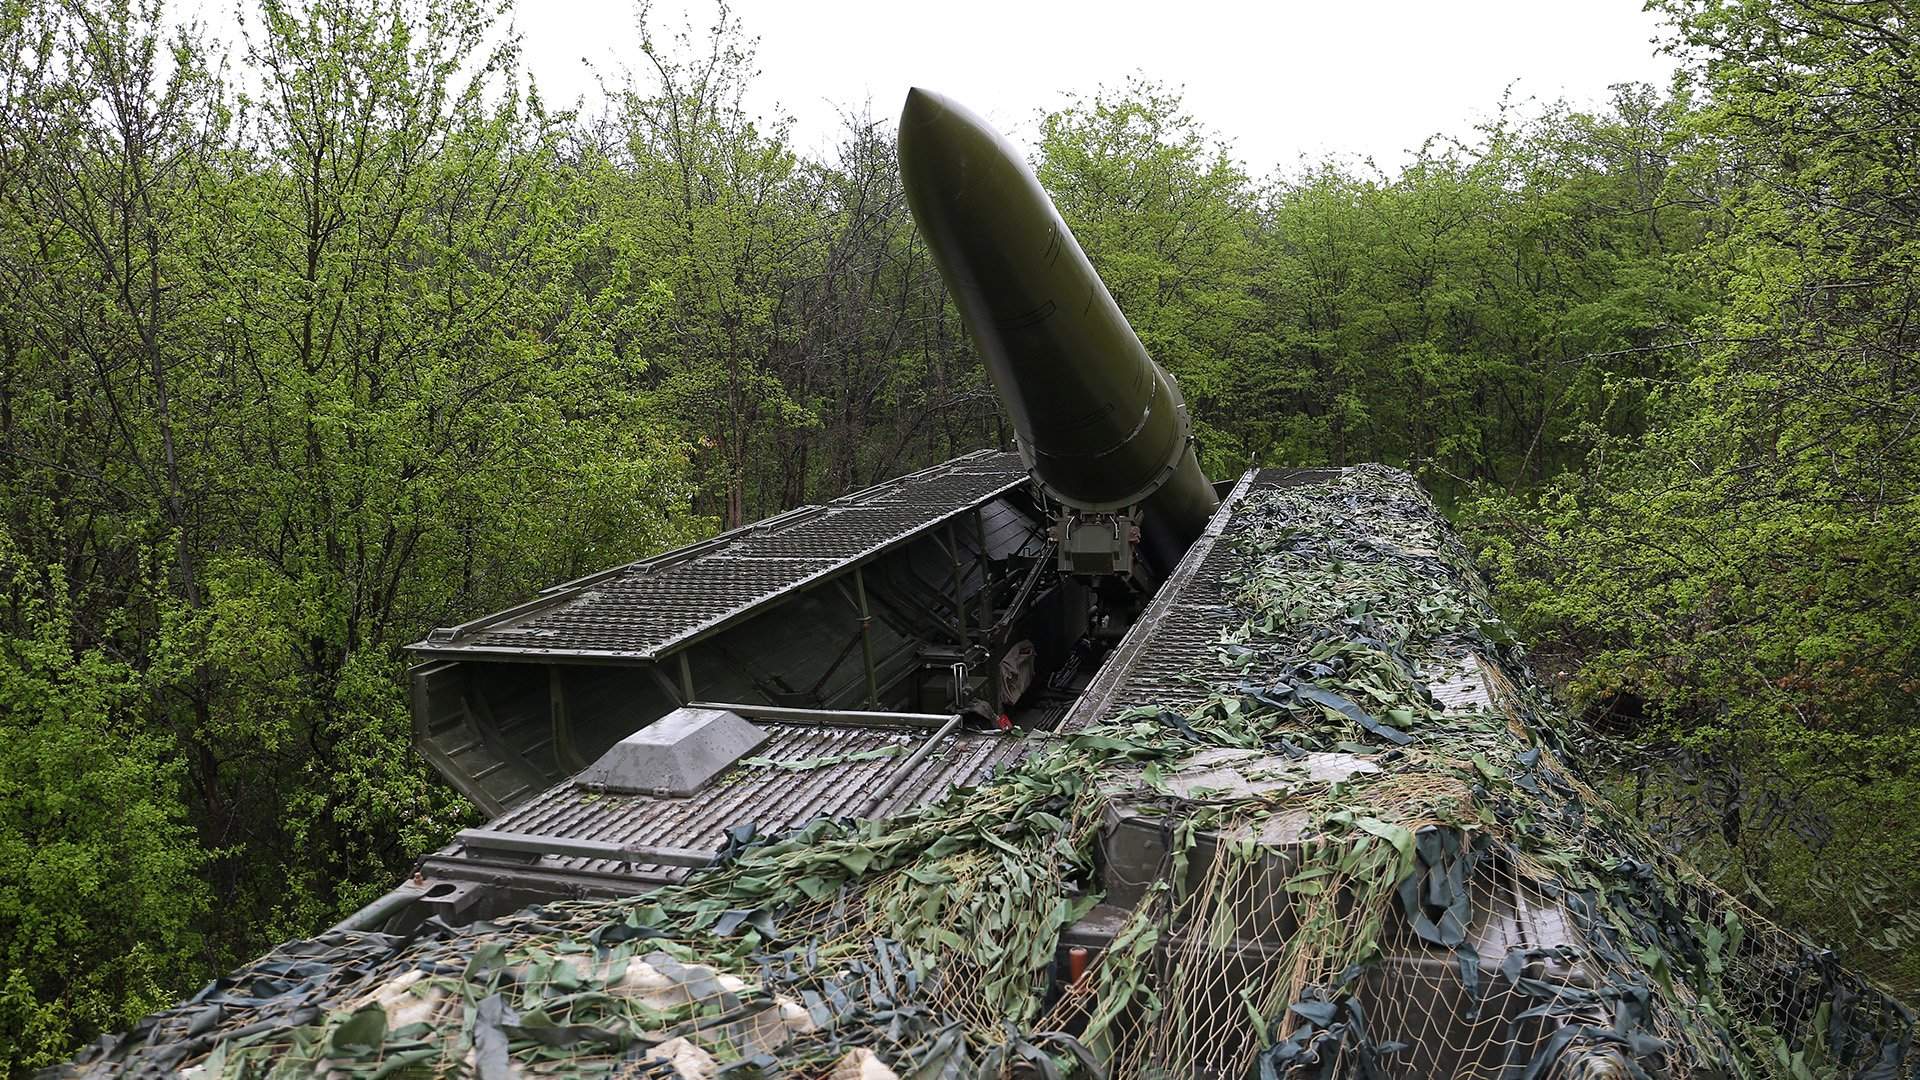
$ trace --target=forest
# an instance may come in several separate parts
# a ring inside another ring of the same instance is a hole
[[[244,0],[244,33],[225,41],[160,0],[0,0],[0,828],[0,1042],[9,1076],[53,1063],[281,940],[315,933],[382,892],[476,813],[410,750],[405,644],[564,580],[1009,438],[993,394],[902,202],[890,119],[851,108],[831,154],[801,153],[788,119],[753,112],[754,37],[735,15],[683,31],[641,9],[603,107],[555,109],[520,61],[506,6],[481,0]],[[1580,711],[1584,766],[1696,866],[1911,1000],[1920,987],[1920,261],[1920,41],[1907,6],[1881,0],[1653,0],[1681,71],[1671,86],[1620,85],[1604,107],[1489,101],[1489,121],[1434,137],[1397,172],[1339,157],[1255,176],[1175,88],[1147,75],[1040,104],[1033,164],[1149,350],[1182,381],[1207,470],[1381,461],[1413,469],[1468,537],[1545,677]]]

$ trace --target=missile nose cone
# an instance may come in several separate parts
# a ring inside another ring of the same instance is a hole
[[[939,126],[953,118],[958,118],[978,125],[980,121],[946,95],[920,87],[913,87],[908,92],[900,118],[900,127],[903,133],[911,129],[915,131]]]
[[[1017,152],[992,126],[949,97],[917,86],[908,92],[899,120],[898,151],[902,182],[909,205],[954,288],[967,293],[980,275],[1018,270],[1005,262],[1010,252],[1022,252],[1034,236],[1045,237],[1054,225],[1053,208]]]
[[[933,201],[951,203],[953,196],[969,185],[956,182],[959,178],[993,163],[995,134],[963,107],[941,94],[917,87],[909,91],[899,120],[898,149],[903,178],[912,198],[917,197],[922,203],[917,209],[930,209]]]
[[[938,94],[919,87],[914,87],[909,90],[903,108],[900,120],[901,127],[914,126],[918,127],[928,122],[939,108]]]

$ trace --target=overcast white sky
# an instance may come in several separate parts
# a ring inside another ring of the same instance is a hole
[[[1467,134],[1472,122],[1490,113],[1510,83],[1518,96],[1598,104],[1614,82],[1643,81],[1665,85],[1674,65],[1651,45],[1660,23],[1635,0],[1515,0],[1231,3],[1224,0],[1072,0],[735,0],[734,9],[759,42],[761,110],[778,102],[794,116],[801,149],[824,149],[839,124],[835,107],[871,99],[876,116],[895,113],[909,85],[921,85],[953,95],[1027,143],[1036,110],[1059,106],[1068,94],[1122,82],[1131,71],[1184,86],[1190,111],[1231,140],[1256,173],[1327,153],[1370,156],[1390,172],[1432,132]],[[632,0],[522,0],[517,17],[528,65],[555,104],[598,93],[587,60],[607,72],[635,60]],[[713,23],[712,0],[657,0],[655,25],[676,29],[688,15],[702,28]]]

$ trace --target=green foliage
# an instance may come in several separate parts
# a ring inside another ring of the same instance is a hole
[[[1044,118],[1038,171],[1149,350],[1179,377],[1196,415],[1205,462],[1212,475],[1228,475],[1250,464],[1339,464],[1367,460],[1421,464],[1446,493],[1459,481],[1534,482],[1574,459],[1561,442],[1587,422],[1618,432],[1638,431],[1638,412],[1601,393],[1603,374],[1649,369],[1632,361],[1706,305],[1702,292],[1669,256],[1698,241],[1701,215],[1668,191],[1685,103],[1622,86],[1606,116],[1552,109],[1526,120],[1507,108],[1468,145],[1433,141],[1392,180],[1331,161],[1258,183],[1233,163],[1229,148],[1184,112],[1177,92],[1138,80]]]
[[[682,446],[660,432],[648,387],[608,385],[594,328],[576,309],[571,285],[581,258],[557,161],[559,129],[522,85],[511,49],[490,47],[494,16],[474,4],[266,3],[246,44],[246,95],[224,89],[192,38],[163,45],[158,8],[31,10],[13,29],[26,50],[9,90],[10,158],[0,193],[0,302],[6,305],[3,378],[9,663],[8,828],[8,1027],[16,1069],[127,1018],[277,938],[314,931],[386,889],[416,851],[434,846],[471,813],[411,755],[398,648],[441,621],[511,601],[550,581],[697,536]]]
[[[1851,960],[1910,989],[1920,985],[1920,943],[1910,897],[1920,893],[1920,866],[1910,856],[1920,828],[1920,423],[1920,383],[1914,368],[1920,212],[1910,195],[1920,180],[1908,121],[1920,106],[1920,73],[1905,9],[1888,3],[1675,3],[1660,5],[1675,23],[1702,106],[1688,118],[1691,188],[1711,196],[1707,238],[1675,263],[1717,298],[1688,331],[1686,361],[1657,377],[1611,378],[1609,398],[1642,403],[1648,429],[1636,439],[1585,431],[1586,461],[1532,499],[1483,501],[1474,511],[1509,600],[1534,634],[1555,639],[1575,657],[1569,685],[1581,701],[1644,700],[1658,736],[1710,751],[1748,777],[1749,796],[1785,789],[1820,810],[1835,838],[1812,849],[1727,825],[1725,870],[1796,922],[1835,936]]]
[[[646,288],[664,296],[660,333],[652,339],[661,407],[705,451],[707,487],[723,492],[725,527],[744,524],[749,462],[764,431],[810,426],[814,419],[771,370],[771,361],[799,327],[783,312],[781,285],[799,276],[809,236],[821,223],[814,183],[788,142],[784,118],[763,131],[743,104],[752,64],[751,45],[725,11],[704,55],[695,55],[691,37],[683,34],[676,54],[654,40],[643,20],[640,48],[658,85],[627,84],[614,125],[621,144],[592,192],[620,245],[620,260],[643,260]],[[628,269],[628,285],[640,278]]]
[[[74,1032],[120,1026],[173,999],[198,967],[201,921],[209,911],[209,891],[201,876],[206,859],[187,821],[175,746],[166,733],[143,730],[140,716],[147,690],[142,673],[97,647],[76,654],[71,648],[72,616],[64,580],[36,577],[4,532],[0,534],[0,571],[7,635],[0,643],[0,980],[0,1039],[16,1069],[53,1064],[71,1052]]]

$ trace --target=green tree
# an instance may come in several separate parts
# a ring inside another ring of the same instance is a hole
[[[200,973],[201,929],[210,910],[204,855],[188,818],[182,771],[167,733],[150,733],[143,722],[152,690],[141,672],[100,646],[74,651],[76,628],[59,571],[27,565],[0,533],[0,624],[7,634],[0,649],[0,1045],[10,1048],[4,1060],[16,1071],[54,1064],[72,1052],[78,1034],[119,1027],[172,1000]]]
[[[775,433],[818,422],[810,410],[793,398],[775,368],[777,355],[793,347],[796,324],[788,307],[790,291],[820,235],[820,206],[813,171],[790,149],[784,116],[764,130],[743,102],[752,74],[754,44],[724,5],[712,32],[697,45],[689,29],[671,43],[657,40],[646,6],[636,15],[639,49],[649,68],[647,82],[631,77],[619,96],[613,124],[619,141],[603,177],[618,277],[626,289],[659,299],[665,308],[643,340],[665,417],[696,442],[726,527],[747,521],[754,463]]]
[[[0,448],[0,517],[11,620],[0,655],[9,707],[5,784],[22,795],[0,819],[8,977],[4,1020],[15,1068],[135,1014],[275,939],[314,931],[388,887],[415,853],[438,843],[468,812],[409,751],[400,648],[432,626],[517,599],[544,584],[696,536],[684,449],[659,428],[652,390],[620,380],[605,332],[578,297],[580,194],[554,166],[561,128],[526,87],[493,11],[462,1],[264,3],[239,60],[241,96],[212,76],[211,50],[192,34],[167,38],[159,6],[25,5],[11,9],[6,138],[0,145]],[[77,868],[126,866],[125,923],[76,929],[111,902]],[[151,852],[109,820],[76,811],[88,799],[118,800],[158,847]]]
[[[5,42],[5,135],[0,141],[0,474],[0,742],[0,941],[6,980],[0,995],[0,1040],[11,1072],[58,1060],[80,1035],[124,1023],[174,994],[202,968],[202,922],[210,907],[179,738],[210,705],[205,668],[171,662],[173,632],[205,596],[204,549],[193,528],[207,487],[191,461],[186,427],[210,403],[185,366],[203,338],[205,290],[176,280],[200,237],[200,188],[228,126],[220,94],[190,33],[167,38],[154,5],[123,3],[104,7],[8,5],[0,16]]]
[[[1687,362],[1614,385],[1623,396],[1643,400],[1650,430],[1641,438],[1593,437],[1585,464],[1518,509],[1500,502],[1481,507],[1487,542],[1528,625],[1575,651],[1574,693],[1593,702],[1624,694],[1647,703],[1660,735],[1713,751],[1764,789],[1787,789],[1821,808],[1835,835],[1828,842],[1745,831],[1733,815],[1709,857],[1736,883],[1749,883],[1780,915],[1838,937],[1851,961],[1919,987],[1920,923],[1908,898],[1920,892],[1911,850],[1920,833],[1920,711],[1920,383],[1914,367],[1920,250],[1920,160],[1911,152],[1920,76],[1909,12],[1896,3],[1675,3],[1663,4],[1702,100],[1689,125],[1701,141],[1688,186],[1714,197],[1710,236],[1683,264],[1721,300],[1673,342]]]
[[[1381,460],[1421,466],[1444,494],[1478,479],[1514,486],[1537,482],[1567,460],[1564,438],[1587,423],[1620,433],[1639,429],[1639,411],[1605,389],[1605,378],[1636,370],[1661,333],[1687,322],[1704,303],[1699,288],[1671,258],[1699,241],[1701,213],[1671,180],[1672,162],[1685,149],[1684,104],[1643,87],[1621,86],[1607,113],[1506,108],[1469,143],[1435,139],[1395,178],[1331,161],[1257,185],[1234,162],[1229,148],[1186,113],[1177,92],[1142,79],[1044,117],[1038,171],[1150,351],[1179,376],[1196,415],[1207,467],[1220,475],[1252,463],[1313,464]]]

